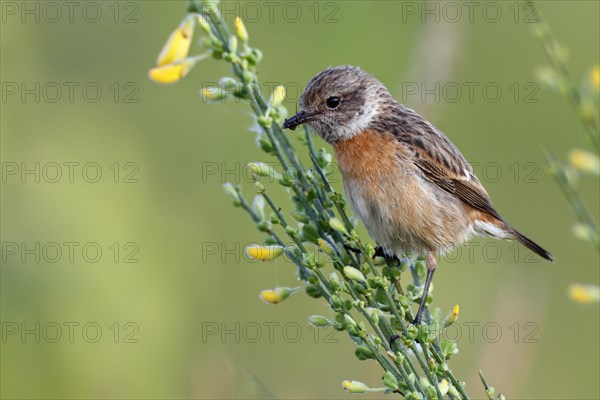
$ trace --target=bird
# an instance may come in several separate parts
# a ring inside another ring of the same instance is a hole
[[[485,236],[499,239],[516,240],[544,259],[554,261],[550,253],[507,223],[494,208],[488,194],[469,163],[448,137],[418,113],[396,101],[380,81],[357,66],[343,65],[328,68],[315,75],[308,83],[299,100],[300,111],[283,122],[282,129],[295,130],[299,125],[306,124],[332,146],[342,178],[345,195],[352,210],[359,218],[386,257],[402,259],[409,257],[424,257],[427,273],[423,291],[413,324],[420,324],[429,289],[440,257],[475,236]]]

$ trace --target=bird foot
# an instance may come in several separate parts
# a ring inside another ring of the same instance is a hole
[[[376,246],[375,249],[375,253],[373,258],[376,257],[381,257],[385,259],[387,260],[385,261],[394,261],[400,263],[400,259],[397,256],[393,255],[391,256],[386,253],[382,246]]]

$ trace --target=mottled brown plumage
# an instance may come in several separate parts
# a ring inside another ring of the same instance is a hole
[[[391,256],[404,257],[416,254],[425,256],[429,272],[416,322],[420,321],[421,313],[432,276],[438,261],[438,256],[476,235],[486,235],[501,239],[516,239],[545,259],[551,260],[552,256],[545,250],[507,224],[493,207],[490,198],[468,163],[457,148],[443,133],[414,111],[396,102],[382,84],[372,76],[356,67],[342,66],[328,69],[316,75],[308,84],[300,100],[301,112],[285,121],[284,128],[294,129],[299,124],[306,123],[333,146],[343,179],[345,193],[354,212],[360,217],[371,236]]]

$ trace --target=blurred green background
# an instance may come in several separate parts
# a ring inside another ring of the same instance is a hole
[[[243,184],[248,195],[254,191],[242,167],[249,161],[270,161],[254,144],[249,108],[243,103],[204,104],[198,89],[229,74],[227,64],[210,59],[202,61],[183,82],[162,88],[146,79],[166,38],[185,15],[185,1],[76,2],[71,15],[67,2],[2,2],[1,49],[2,264],[1,271],[1,398],[262,398],[269,393],[282,398],[348,398],[339,385],[343,379],[356,379],[377,387],[382,373],[374,362],[359,362],[345,334],[310,330],[305,318],[312,314],[329,315],[325,303],[298,294],[277,306],[265,305],[257,296],[261,289],[297,285],[294,267],[283,260],[259,265],[244,259],[243,246],[264,240],[241,210],[231,207],[220,186],[226,180]],[[564,156],[572,147],[586,147],[586,136],[574,112],[560,96],[535,85],[535,70],[547,60],[516,2],[476,3],[470,18],[466,4],[451,1],[462,12],[459,16],[444,3],[428,3],[434,14],[421,15],[424,6],[417,2],[363,1],[337,2],[224,2],[221,8],[230,22],[240,13],[251,35],[251,44],[265,52],[258,79],[288,86],[290,113],[296,109],[297,93],[315,73],[333,64],[356,64],[380,79],[393,94],[440,127],[473,163],[499,211],[514,225],[556,254],[556,263],[530,262],[526,250],[499,242],[483,255],[484,239],[457,260],[442,262],[436,275],[434,304],[445,314],[455,303],[461,304],[459,349],[450,365],[475,399],[485,396],[476,372],[482,368],[490,382],[511,399],[599,398],[599,307],[573,304],[565,294],[570,282],[599,282],[598,253],[570,233],[574,218],[559,188],[544,170],[543,147]],[[549,1],[536,3],[557,37],[570,51],[574,79],[584,76],[599,62],[599,3],[595,1]],[[598,205],[597,181],[586,176],[582,182],[591,205]],[[424,97],[406,91],[422,84],[433,91]],[[492,88],[485,94],[481,88],[490,83],[503,91],[495,102]],[[470,99],[466,83],[476,85]],[[458,97],[453,91],[457,84],[463,91]]]

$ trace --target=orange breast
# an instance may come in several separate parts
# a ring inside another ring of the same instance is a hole
[[[363,179],[366,181],[374,181],[373,177],[381,177],[384,173],[391,179],[395,173],[394,168],[398,163],[398,143],[392,135],[384,135],[375,133],[369,130],[366,130],[361,133],[347,140],[341,141],[333,145],[338,163],[340,169],[345,178]]]
[[[419,249],[435,249],[464,241],[463,234],[470,224],[461,201],[423,178],[414,163],[410,151],[392,135],[380,134],[367,130],[351,138],[334,144],[338,165],[344,179],[344,189],[351,207],[363,222],[373,239],[396,254],[409,246]]]

